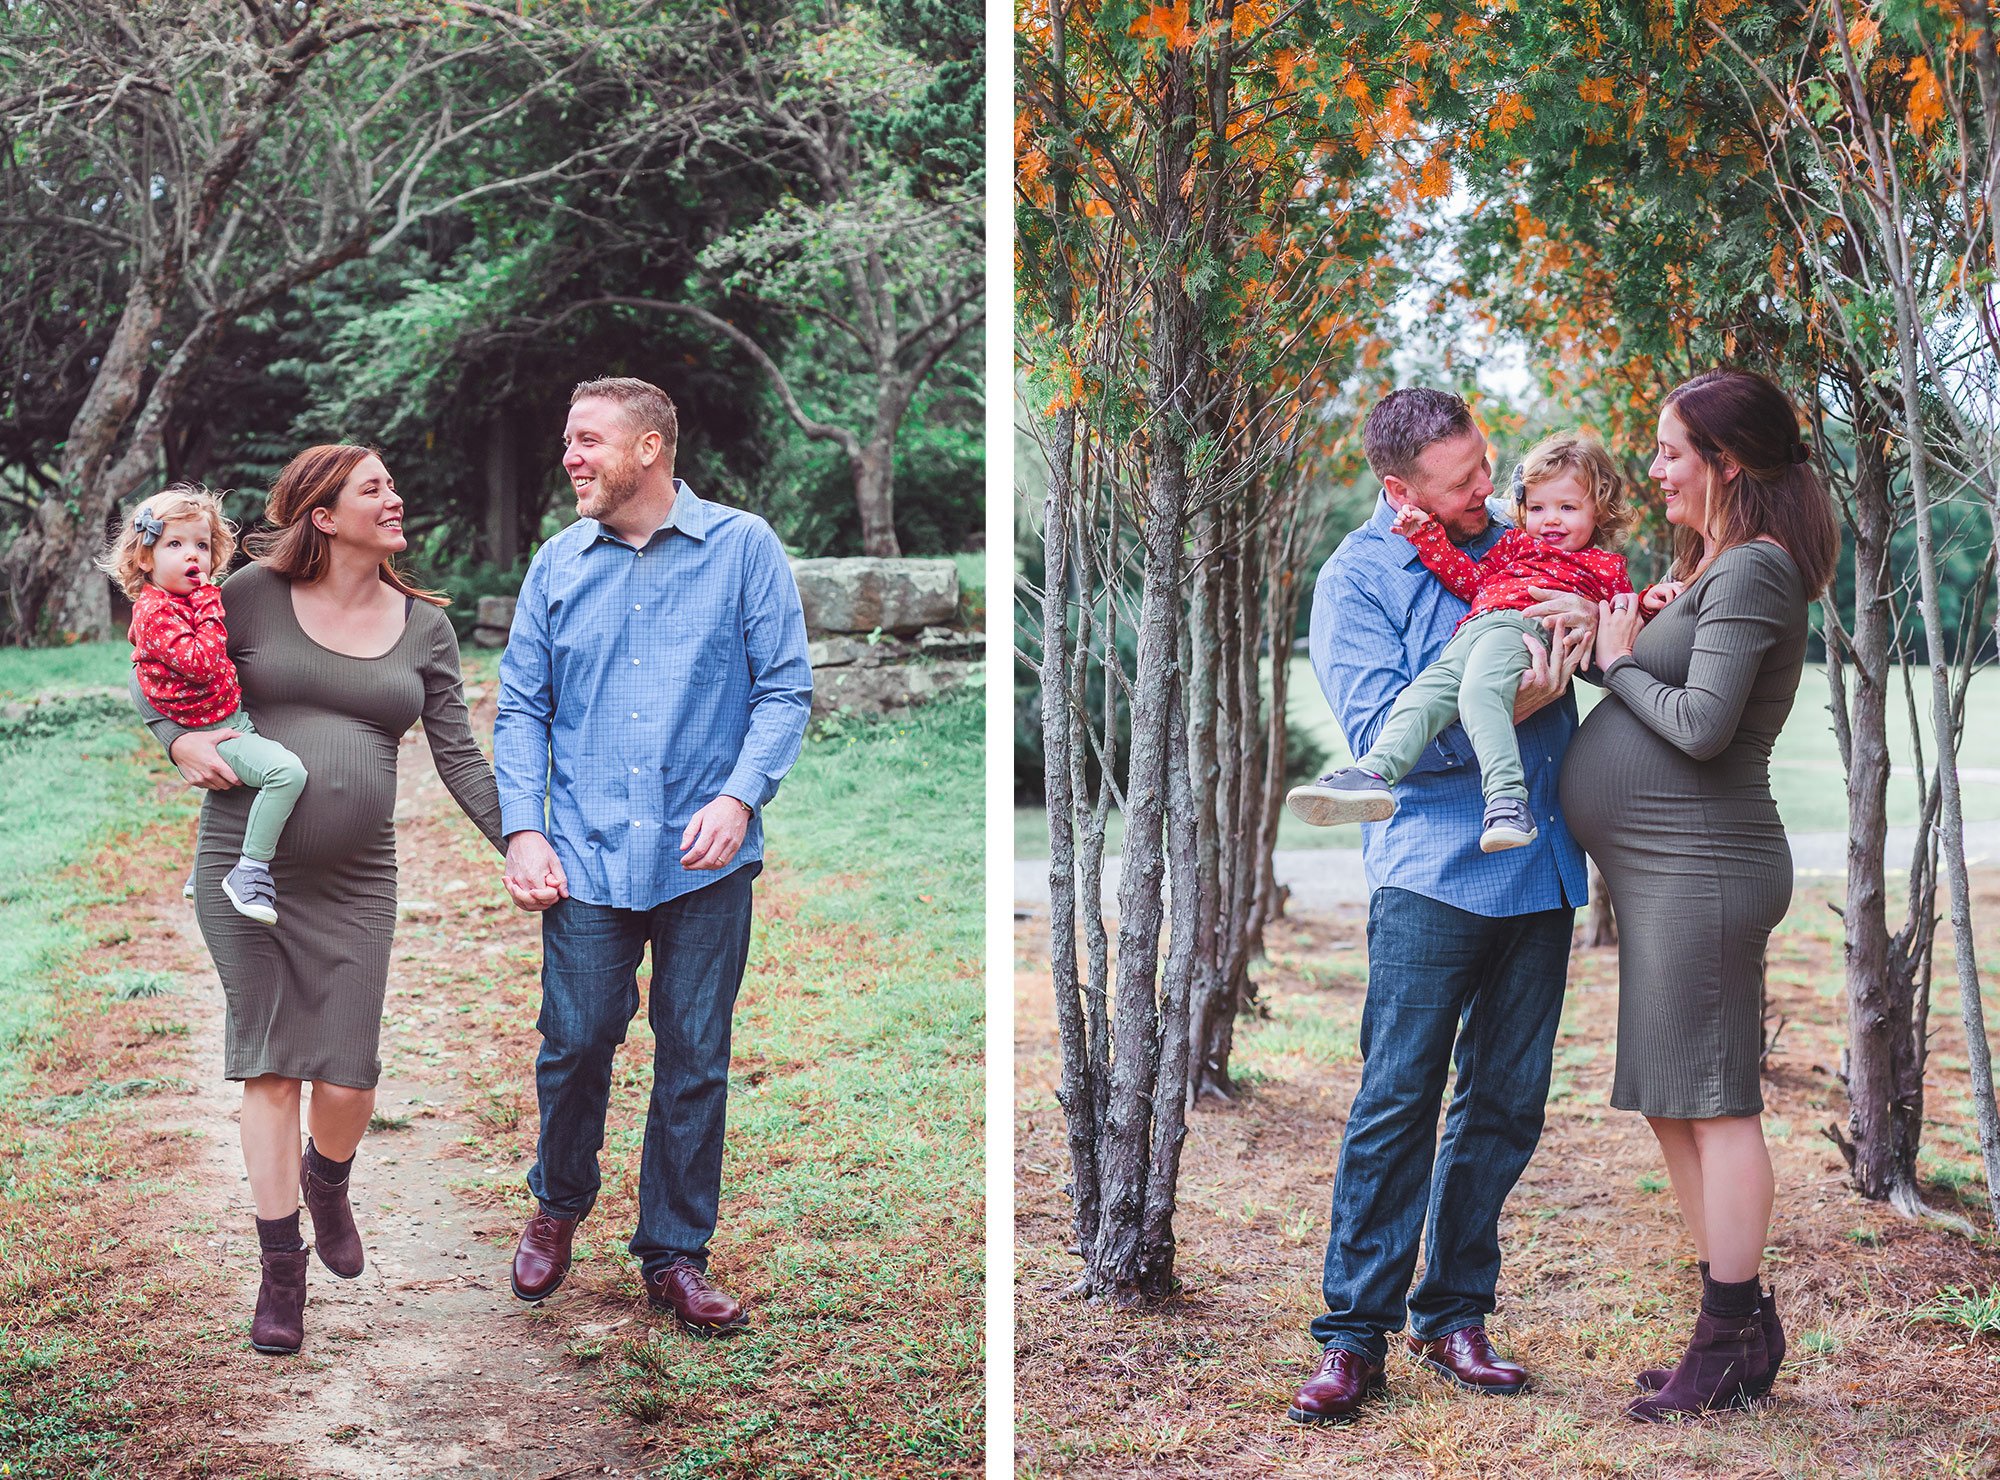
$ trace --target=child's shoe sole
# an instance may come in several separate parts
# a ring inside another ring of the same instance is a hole
[[[1302,821],[1315,826],[1324,826],[1387,820],[1396,810],[1395,800],[1387,789],[1360,791],[1330,789],[1311,784],[1305,784],[1291,789],[1286,798],[1287,808]]]
[[[1537,829],[1524,833],[1513,827],[1496,826],[1483,832],[1480,842],[1480,850],[1485,853],[1504,851],[1525,846],[1535,841],[1539,835]]]
[[[276,912],[270,907],[254,903],[247,903],[238,897],[225,876],[222,887],[236,912],[266,925],[274,925],[278,922]]]

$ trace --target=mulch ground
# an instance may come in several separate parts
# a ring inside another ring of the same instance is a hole
[[[1765,1081],[1766,1121],[1780,1192],[1767,1268],[1793,1345],[1773,1398],[1753,1412],[1656,1429],[1622,1419],[1632,1372],[1676,1357],[1698,1297],[1698,1282],[1655,1145],[1641,1118],[1608,1108],[1616,1011],[1616,949],[1574,951],[1546,1134],[1505,1215],[1496,1345],[1532,1366],[1534,1391],[1511,1400],[1456,1392],[1392,1352],[1388,1393],[1348,1429],[1300,1429],[1283,1418],[1287,1400],[1316,1357],[1306,1326],[1317,1310],[1330,1193],[1344,1120],[1360,1076],[1354,1043],[1365,987],[1362,912],[1285,922],[1272,931],[1259,989],[1269,1016],[1239,1026],[1236,1063],[1248,1090],[1237,1105],[1196,1113],[1186,1143],[1175,1226],[1182,1293],[1158,1309],[1124,1312],[1063,1297],[1074,1276],[1053,1010],[1043,920],[1024,925],[1017,939],[1017,1451],[1020,1474],[1240,1476],[1342,1472],[1400,1476],[1984,1476],[2000,1472],[2000,1339],[1907,1317],[1946,1286],[2000,1286],[2000,1266],[1967,1141],[1964,1046],[1944,929],[1929,1071],[1926,1196],[1988,1230],[1977,1241],[1908,1220],[1852,1194],[1824,1126],[1846,1119],[1839,1069],[1844,1023],[1836,885],[1804,882],[1770,956],[1770,1003],[1788,1018]],[[2000,880],[1985,879],[1976,911],[1982,946],[2000,942]],[[2000,993],[1987,992],[1988,1023],[2000,1020]]]

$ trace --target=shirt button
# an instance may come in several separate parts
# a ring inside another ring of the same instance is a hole
[[[636,657],[632,659],[633,666],[637,666],[639,664],[640,660]]]
[[[633,774],[640,774],[640,768],[635,766],[631,768]]]
[[[635,603],[633,609],[637,611],[642,609],[641,605]]]
[[[640,820],[634,819],[631,824],[636,827],[641,825]]]
[[[635,720],[640,717],[637,712],[633,712],[631,716]]]

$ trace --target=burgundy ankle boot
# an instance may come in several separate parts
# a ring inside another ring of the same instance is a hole
[[[308,1252],[303,1247],[293,1252],[262,1252],[262,1280],[255,1309],[250,1339],[254,1349],[265,1354],[292,1354],[298,1352],[303,1340],[303,1311],[306,1299]]]
[[[1625,1410],[1628,1417],[1645,1422],[1664,1422],[1680,1416],[1746,1406],[1758,1395],[1753,1389],[1761,1382],[1766,1390],[1775,1370],[1764,1337],[1759,1295],[1755,1281],[1726,1284],[1706,1279],[1702,1306],[1687,1350],[1664,1387],[1635,1401]]]
[[[337,1276],[350,1279],[358,1276],[364,1269],[364,1252],[349,1202],[346,1169],[353,1163],[334,1163],[320,1155],[309,1137],[300,1164],[300,1183],[303,1201],[313,1223],[314,1246],[322,1263]],[[327,1177],[328,1171],[339,1170],[338,1181]]]
[[[1760,1290],[1759,1315],[1769,1360],[1769,1371],[1760,1379],[1750,1384],[1749,1397],[1759,1399],[1769,1394],[1786,1350],[1785,1334],[1775,1304],[1775,1294],[1773,1290]],[[1664,1387],[1673,1375],[1673,1368],[1654,1368],[1643,1370],[1634,1376],[1635,1386],[1645,1393],[1657,1392]],[[1708,1264],[1704,1260],[1698,1265],[1705,1282],[1708,1274]]]

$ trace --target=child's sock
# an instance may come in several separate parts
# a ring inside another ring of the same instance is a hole
[[[268,1220],[255,1218],[261,1251],[267,1253],[295,1253],[305,1248],[300,1231],[299,1212],[295,1209],[293,1213],[283,1218]]]
[[[324,1185],[341,1185],[347,1182],[353,1162],[353,1157],[341,1162],[336,1162],[324,1157],[309,1138],[304,1153],[307,1169]]]
[[[270,867],[268,861],[254,859],[245,854],[239,854],[238,867],[247,867],[255,869],[262,869],[268,872]]]

